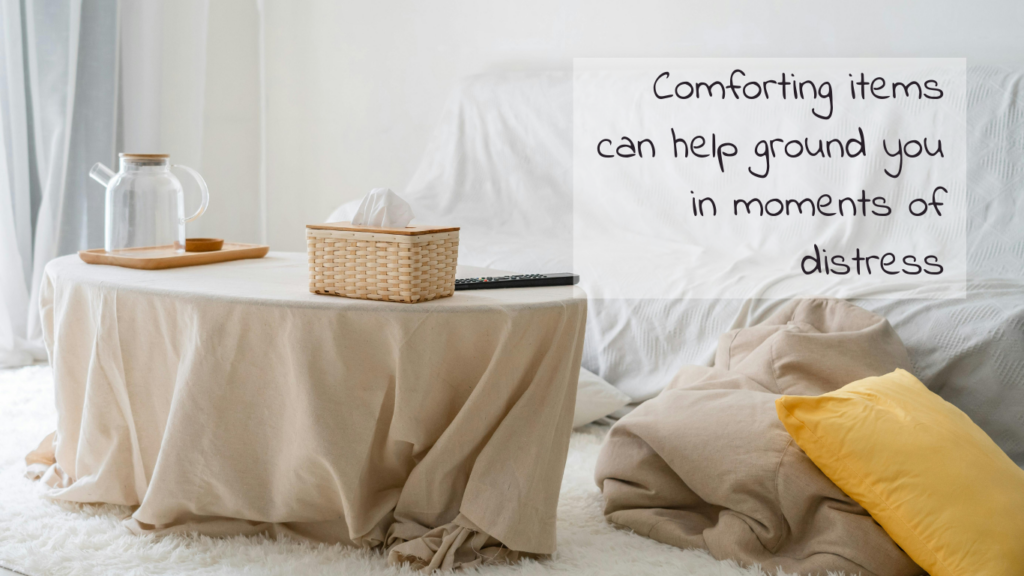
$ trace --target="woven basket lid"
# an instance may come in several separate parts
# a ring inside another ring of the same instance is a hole
[[[390,228],[367,226],[361,226],[353,225],[349,222],[337,222],[335,223],[313,224],[307,224],[307,229],[322,230],[352,231],[361,232],[412,236],[448,232],[459,231],[460,227],[444,226],[411,226],[404,228]]]

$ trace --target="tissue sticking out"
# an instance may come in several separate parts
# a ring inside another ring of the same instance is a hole
[[[364,197],[352,219],[352,224],[359,226],[369,226],[387,228],[406,228],[414,217],[411,205],[391,190],[386,188],[375,188]]]

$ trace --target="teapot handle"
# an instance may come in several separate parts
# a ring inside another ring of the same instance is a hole
[[[187,218],[180,219],[180,223],[183,224],[190,222],[200,217],[206,210],[208,206],[209,196],[207,184],[200,174],[193,169],[184,165],[174,165],[170,168],[179,168],[184,170],[190,174],[198,184],[200,188],[202,197],[200,206],[194,214]]]

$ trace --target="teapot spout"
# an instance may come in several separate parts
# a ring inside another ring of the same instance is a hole
[[[101,163],[97,162],[91,169],[88,175],[105,187],[108,186],[109,182],[117,175],[113,171]]]

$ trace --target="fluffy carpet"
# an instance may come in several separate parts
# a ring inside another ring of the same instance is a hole
[[[0,370],[0,565],[29,575],[157,574],[334,575],[357,574],[365,575],[410,574],[407,568],[388,567],[384,557],[374,551],[255,537],[217,539],[195,536],[138,537],[128,532],[119,522],[131,513],[130,508],[110,505],[77,505],[51,502],[41,497],[42,487],[24,478],[24,455],[56,426],[51,370],[44,366],[36,366],[15,370]],[[606,428],[590,426],[573,434],[558,509],[558,551],[552,558],[513,565],[481,568],[478,572],[486,575],[580,574],[648,574],[718,576],[764,576],[758,568],[717,561],[704,551],[677,549],[609,526],[601,515],[602,499],[592,477],[595,463]]]

